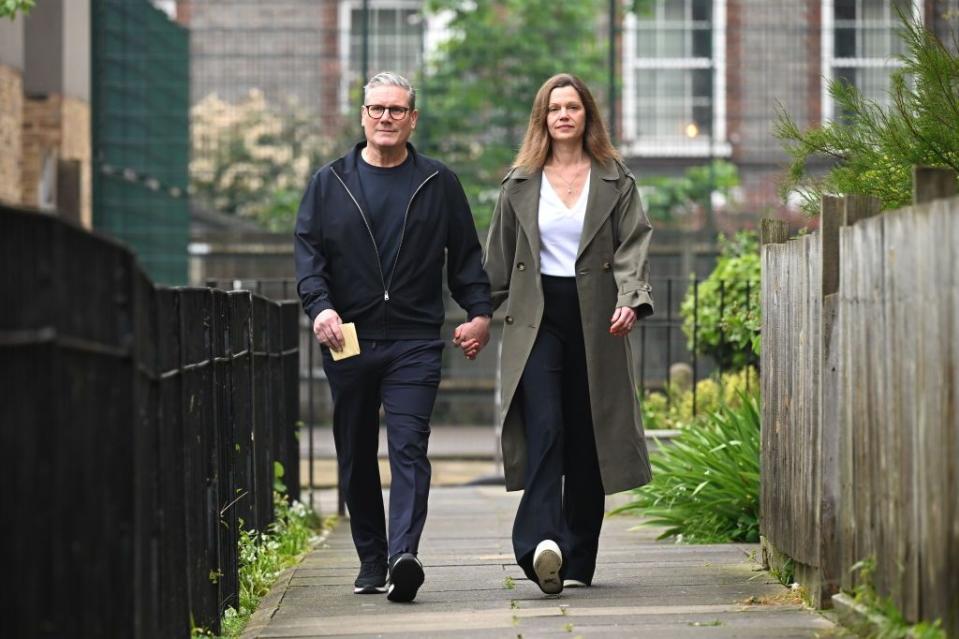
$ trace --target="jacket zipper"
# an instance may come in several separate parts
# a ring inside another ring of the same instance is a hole
[[[383,298],[385,302],[390,302],[389,286],[392,282],[400,253],[405,237],[405,233],[410,209],[415,198],[425,185],[434,177],[439,174],[437,170],[425,178],[423,182],[417,187],[411,196],[405,211],[400,241],[390,274],[389,283],[386,281],[379,258],[379,251],[370,225],[364,212],[355,197],[335,170],[331,168],[331,172],[335,176],[356,206],[370,237],[376,256],[376,261],[384,291]],[[384,331],[388,328],[387,316],[388,310],[384,311]]]
[[[358,202],[344,182],[332,167],[331,171],[346,191],[357,208],[367,230],[376,255],[376,261],[381,279],[381,283],[384,289],[384,300],[389,301],[389,294],[379,257],[378,248],[369,223],[361,207]]]
[[[416,196],[429,181],[439,173],[435,171],[426,177],[422,183],[416,188],[411,196],[405,211],[401,236],[392,268],[391,267],[389,282],[384,285],[385,291],[385,299],[389,300],[388,286],[391,286],[401,249],[403,245],[408,218],[409,213],[413,202]]]

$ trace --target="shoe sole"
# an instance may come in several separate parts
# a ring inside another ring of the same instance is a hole
[[[553,550],[549,549],[543,551],[535,558],[533,568],[538,580],[538,584],[542,591],[547,594],[559,594],[563,589],[563,582],[559,577],[559,573],[562,563],[561,556],[556,553]]]
[[[573,579],[567,579],[563,581],[564,590],[566,588],[587,588],[591,585],[585,582]]]
[[[390,583],[387,593],[387,598],[394,602],[413,602],[419,588],[424,582],[424,573],[421,565],[415,559],[399,559],[393,566],[390,576]]]
[[[385,593],[387,589],[386,586],[365,586],[361,587],[354,587],[353,594],[380,594]]]

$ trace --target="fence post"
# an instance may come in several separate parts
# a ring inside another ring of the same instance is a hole
[[[819,570],[817,582],[807,586],[811,602],[818,608],[831,607],[831,595],[838,592],[841,569],[838,548],[837,522],[841,491],[838,450],[840,427],[838,416],[839,349],[837,312],[841,256],[838,231],[843,223],[846,200],[831,196],[823,196],[821,204],[820,233],[821,259],[821,299],[822,309],[820,337],[821,341],[820,376],[819,391],[820,395],[819,436],[818,448],[820,471],[816,480],[819,484],[818,527]]]
[[[285,467],[285,481],[288,495],[291,500],[300,500],[300,456],[298,430],[299,422],[299,303],[290,301],[279,302],[282,328],[281,359],[286,421],[282,426],[282,437],[286,443],[286,458],[282,460]]]
[[[955,171],[949,168],[940,168],[913,166],[913,204],[919,204],[938,199],[951,197],[957,194],[957,175]]]
[[[849,399],[844,394],[843,376],[851,373],[841,370],[845,345],[842,334],[841,307],[841,228],[878,214],[881,209],[881,200],[872,196],[850,195],[837,202],[838,206],[823,204],[823,242],[827,234],[835,248],[835,256],[827,263],[824,256],[823,273],[823,349],[821,410],[823,491],[821,507],[822,527],[821,565],[825,582],[835,591],[853,588],[847,568],[857,561],[853,546],[856,535],[855,507],[856,489],[851,480],[853,473],[853,448],[851,439],[854,435],[845,416]],[[827,289],[826,270],[834,271]]]
[[[786,242],[788,238],[788,228],[785,222],[781,220],[777,220],[769,218],[764,218],[761,220],[760,241],[760,247],[765,244],[782,243]]]
[[[763,428],[761,434],[761,459],[760,530],[762,534],[770,529],[769,520],[773,509],[767,507],[775,501],[773,491],[783,487],[770,487],[769,473],[777,470],[775,464],[771,462],[768,434],[771,415],[775,414],[778,395],[772,385],[782,378],[781,371],[773,372],[770,369],[773,364],[782,364],[779,358],[770,356],[775,350],[776,345],[770,342],[770,335],[776,335],[777,331],[770,331],[771,314],[764,310],[771,307],[772,302],[769,298],[772,286],[767,273],[767,251],[762,248],[769,244],[784,244],[788,238],[788,228],[784,221],[765,218],[761,220],[760,234],[761,280],[760,305],[762,309],[761,330],[762,345],[760,367],[760,394],[761,400],[760,411]],[[771,563],[780,569],[786,561],[771,545],[765,535],[761,535],[763,568],[771,569]]]

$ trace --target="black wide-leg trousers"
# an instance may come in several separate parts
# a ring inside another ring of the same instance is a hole
[[[333,425],[340,484],[349,510],[353,540],[361,562],[384,562],[400,553],[416,553],[425,522],[432,467],[427,456],[430,421],[440,377],[443,340],[360,340],[361,354],[336,362],[324,347],[324,367],[333,395]],[[387,532],[378,461],[379,409],[382,404],[385,416],[391,477],[389,507],[389,536]]]
[[[532,562],[536,544],[545,539],[556,541],[563,553],[561,577],[592,583],[605,502],[592,424],[584,342],[575,278],[544,276],[542,278],[545,305],[541,326],[520,381],[518,396],[526,429],[527,461],[524,492],[515,518],[512,537],[516,561],[529,578],[535,581]]]

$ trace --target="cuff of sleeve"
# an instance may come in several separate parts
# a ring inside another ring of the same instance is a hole
[[[467,314],[468,322],[478,316],[483,316],[492,317],[492,305],[489,303],[478,303],[470,307]]]
[[[327,300],[320,300],[311,305],[308,311],[308,315],[310,319],[311,323],[315,321],[316,317],[325,310],[334,308]]]
[[[643,319],[652,315],[654,311],[654,306],[648,283],[640,289],[622,293],[617,297],[616,308],[627,307],[634,309],[638,320]]]

